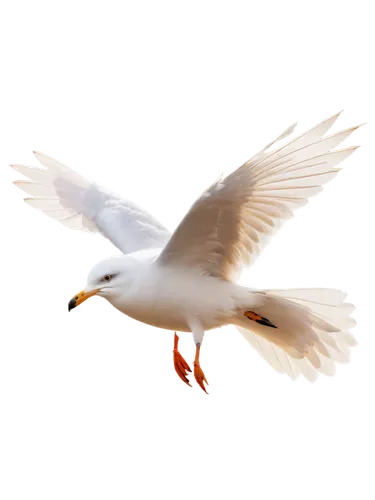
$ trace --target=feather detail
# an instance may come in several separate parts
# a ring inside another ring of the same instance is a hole
[[[290,135],[294,129],[295,124],[287,129],[260,152],[224,179],[222,178],[207,189],[191,208],[172,236],[159,257],[160,264],[176,265],[197,269],[201,272],[235,282],[243,268],[252,264],[273,236],[285,222],[293,216],[293,211],[305,205],[309,198],[319,193],[323,185],[333,179],[339,171],[335,167],[353,153],[357,147],[334,150],[359,127],[355,126],[328,136],[325,135],[335,122],[340,114],[339,112],[308,131],[276,149],[271,149],[276,143]]]
[[[162,248],[169,239],[169,232],[152,216],[130,201],[123,199],[87,180],[66,166],[50,157],[38,152],[34,152],[36,158],[40,161],[44,168],[36,168],[23,165],[10,165],[17,171],[29,179],[16,181],[13,184],[34,198],[26,198],[25,202],[35,208],[69,228],[92,232],[99,232],[106,237],[123,252],[127,253],[146,248]]]
[[[347,330],[356,323],[350,316],[354,309],[353,305],[344,302],[346,294],[338,290],[326,289],[297,289],[295,290],[267,290],[250,292],[256,298],[257,308],[253,307],[254,313],[265,317],[278,328],[268,328],[263,324],[241,320],[236,322],[236,326],[244,337],[278,373],[286,373],[293,381],[302,373],[307,380],[314,382],[318,377],[319,373],[329,376],[335,375],[336,363],[344,364],[350,362],[350,348],[356,345],[355,339]]]

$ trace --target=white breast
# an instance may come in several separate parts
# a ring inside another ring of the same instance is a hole
[[[131,284],[124,295],[110,301],[114,306],[125,314],[139,321],[165,329],[181,331],[190,331],[189,318],[199,318],[203,328],[207,330],[228,324],[235,313],[236,307],[236,291],[238,287],[231,283],[213,277],[203,276],[187,270],[165,266],[160,266],[154,263],[149,263],[134,270]]]

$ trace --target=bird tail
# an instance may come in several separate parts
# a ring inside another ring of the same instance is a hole
[[[356,345],[356,339],[348,332],[356,323],[350,316],[354,309],[353,305],[345,302],[346,294],[338,290],[328,289],[298,289],[294,290],[264,290],[251,292],[256,296],[252,310],[242,310],[236,326],[243,336],[274,369],[280,373],[286,373],[293,381],[302,373],[305,378],[312,382],[316,380],[320,373],[331,377],[335,372],[335,363],[348,363],[350,359],[350,348]]]

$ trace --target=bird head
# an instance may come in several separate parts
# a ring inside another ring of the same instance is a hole
[[[68,304],[68,309],[69,311],[79,305],[92,296],[97,295],[104,297],[111,302],[113,300],[125,289],[130,275],[128,271],[129,265],[129,260],[126,255],[122,255],[103,260],[95,265],[90,272],[87,279],[87,283],[84,289],[73,297]]]

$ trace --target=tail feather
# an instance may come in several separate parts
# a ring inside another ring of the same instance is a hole
[[[236,325],[242,335],[267,362],[279,373],[285,373],[293,380],[297,379],[301,373],[307,380],[314,382],[321,373],[327,376],[335,375],[336,363],[344,364],[350,362],[350,349],[356,345],[356,340],[348,330],[356,324],[354,319],[350,316],[354,309],[353,305],[344,302],[346,294],[338,290],[322,289],[299,289],[297,290],[269,290],[252,292],[258,295],[258,306],[254,312],[269,320],[276,328],[270,328],[250,320],[244,315],[243,320]]]

